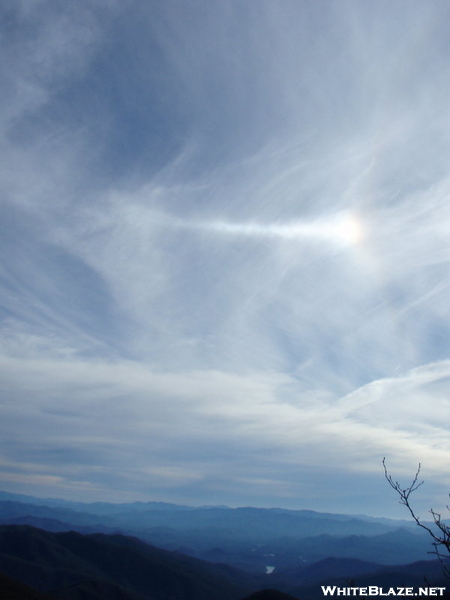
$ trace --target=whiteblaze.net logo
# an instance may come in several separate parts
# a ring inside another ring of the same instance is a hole
[[[420,587],[416,589],[412,587],[395,587],[385,588],[377,586],[357,587],[321,586],[323,595],[326,596],[409,596],[407,597],[416,596],[443,596],[446,589],[445,587]]]

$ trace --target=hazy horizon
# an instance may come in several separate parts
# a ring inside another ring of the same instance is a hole
[[[8,492],[5,490],[0,490],[0,495],[8,494],[14,502],[14,497],[22,498],[20,497],[34,498],[41,501],[82,504],[88,506],[94,504],[132,505],[135,504],[165,504],[173,506],[185,507],[189,509],[199,509],[220,508],[233,510],[242,509],[283,510],[291,511],[320,513],[323,514],[351,516],[356,518],[385,519],[399,521],[407,521],[408,523],[415,524],[409,513],[406,511],[403,516],[390,516],[349,512],[341,512],[326,510],[319,510],[306,507],[290,508],[278,505],[256,506],[251,505],[215,504],[188,504],[173,502],[166,502],[162,500],[132,500],[125,502],[116,501],[107,499],[90,501],[86,500],[74,500],[69,497],[55,497],[35,496],[28,494],[23,494],[16,492]],[[431,522],[431,519],[427,516],[422,520]],[[16,502],[20,502],[19,498]]]
[[[420,462],[425,483],[414,495],[419,514],[444,509],[450,489],[450,201],[450,44],[448,40],[449,5],[436,1],[359,2],[352,0],[246,0],[89,1],[19,0],[0,7],[2,41],[0,121],[2,160],[0,172],[0,309],[0,375],[3,383],[0,410],[0,487],[10,492],[76,499],[268,506],[403,518],[408,516],[385,480],[381,461],[384,455],[393,478],[410,483]]]

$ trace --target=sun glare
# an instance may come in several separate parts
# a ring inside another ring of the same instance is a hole
[[[362,241],[363,237],[363,228],[361,222],[353,215],[349,215],[344,217],[341,222],[336,225],[336,233],[340,239],[341,238],[343,242],[349,245],[356,245]]]
[[[314,222],[298,224],[294,226],[282,227],[278,228],[279,232],[283,237],[300,238],[312,238],[323,239],[333,243],[342,244],[346,246],[355,246],[361,242],[364,236],[364,231],[361,221],[353,214],[346,213],[327,219],[321,219]]]

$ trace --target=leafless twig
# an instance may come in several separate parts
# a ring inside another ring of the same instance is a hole
[[[450,567],[444,563],[444,559],[450,557],[450,528],[442,519],[441,514],[432,509],[429,511],[433,518],[433,521],[436,528],[435,530],[423,523],[414,511],[410,503],[410,497],[424,482],[419,480],[421,468],[420,462],[411,484],[407,488],[402,488],[399,482],[393,480],[386,467],[386,459],[383,457],[383,464],[385,476],[389,484],[398,494],[400,498],[399,503],[405,505],[416,524],[423,529],[428,532],[432,539],[432,543],[435,549],[433,553],[440,559],[443,564],[445,576],[450,577]],[[441,553],[445,548],[445,554]],[[446,507],[450,510],[449,506]]]

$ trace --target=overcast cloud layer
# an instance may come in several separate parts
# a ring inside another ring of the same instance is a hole
[[[106,1],[6,0],[1,7],[0,191],[1,195],[1,327],[0,488],[23,493],[89,500],[162,500],[195,504],[278,506],[405,516],[383,478],[381,459],[386,456],[393,475],[408,483],[420,461],[426,483],[417,494],[417,506],[441,508],[450,489],[450,278],[450,81],[449,6],[445,2],[395,1],[222,0]]]

